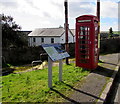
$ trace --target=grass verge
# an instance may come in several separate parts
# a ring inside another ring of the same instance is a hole
[[[10,72],[11,70],[11,73],[22,72],[32,68],[32,65],[31,64],[25,65],[15,66],[11,64],[4,64],[4,66],[2,68],[2,72]]]
[[[72,90],[68,85],[73,86],[79,81],[83,79],[84,77],[88,75],[90,71],[84,70],[81,68],[75,67],[75,65],[73,64],[69,65],[65,65],[64,63],[63,68],[63,82],[59,82],[58,77],[58,67],[53,67],[53,88],[54,90],[49,89],[48,86],[48,69],[46,68],[47,69],[33,71],[20,74],[11,74],[2,77],[2,88],[0,88],[1,91],[2,89],[2,101],[5,102],[60,102],[63,100],[63,96],[60,95],[68,96],[69,94]]]

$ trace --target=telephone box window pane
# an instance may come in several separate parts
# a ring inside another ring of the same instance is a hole
[[[81,58],[80,63],[89,63],[88,60],[82,59]]]
[[[81,26],[80,29],[79,35],[80,37],[78,38],[85,39],[89,39],[89,35],[90,29],[89,27]]]
[[[88,31],[87,29],[88,33],[87,35],[91,34],[88,32],[90,32],[90,28],[88,26]]]
[[[80,55],[80,59],[81,58],[89,59],[89,55],[83,54],[85,55]]]
[[[87,50],[81,50],[81,52],[80,50],[81,54],[89,54],[89,51]]]
[[[82,44],[87,44],[85,45],[90,44],[90,41],[86,40],[85,41],[83,40],[79,40],[79,43]]]
[[[85,47],[86,49],[89,48],[89,45],[85,45],[84,47],[84,44],[80,44],[80,48]]]
[[[88,26],[88,31],[90,31],[90,28]]]
[[[81,34],[79,35],[86,35],[85,30],[86,27],[82,26],[81,28],[80,26]]]

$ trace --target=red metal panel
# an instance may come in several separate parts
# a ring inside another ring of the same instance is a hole
[[[97,34],[98,35],[97,31],[98,27],[98,20],[96,16],[90,15],[84,15],[82,16],[81,16],[77,18],[76,19],[76,44],[75,48],[76,60],[76,66],[77,66],[89,69],[95,69],[97,66],[98,62],[97,57],[98,59],[98,38]]]

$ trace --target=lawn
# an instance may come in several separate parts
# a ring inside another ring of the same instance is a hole
[[[120,34],[120,31],[113,31],[114,34]]]
[[[61,95],[68,96],[72,90],[68,85],[73,86],[78,82],[82,80],[86,76],[90,73],[90,71],[84,70],[81,68],[75,67],[75,65],[74,64],[66,65],[64,63],[63,68],[63,82],[59,82],[58,77],[58,68],[57,66],[53,67],[53,88],[54,90],[49,89],[48,86],[48,70],[47,68],[42,70],[37,70],[29,72],[18,74],[11,74],[4,76],[2,76],[2,89],[1,88],[0,90],[2,90],[2,98],[2,102],[59,102],[63,101],[63,99]]]

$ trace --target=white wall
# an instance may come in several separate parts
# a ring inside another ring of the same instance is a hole
[[[73,43],[74,42],[74,38],[70,31],[68,31],[68,43]],[[60,38],[60,43],[63,43],[64,45],[65,41],[65,36],[66,38],[65,34],[65,32]]]
[[[27,38],[30,40],[28,40],[29,42],[29,46],[38,46],[42,44],[51,44],[51,38],[54,38],[54,43],[60,43],[60,37],[32,37]],[[44,38],[44,43],[41,42],[41,38]],[[34,42],[33,43],[33,38],[35,38],[36,41]]]
[[[60,37],[43,37],[44,38],[44,43],[43,44],[51,44],[51,38],[54,38],[54,43],[59,43],[60,42]],[[41,44],[42,44],[42,43]]]
[[[29,46],[38,46],[42,44],[51,44],[51,38],[54,38],[54,43],[63,43],[64,45],[65,41],[65,33],[62,33],[64,34],[60,37],[29,37],[28,39],[29,43]],[[68,33],[68,42],[71,43],[75,42],[75,40],[73,36],[69,30]],[[41,42],[41,38],[44,38],[44,43]],[[36,41],[34,42],[33,43],[33,38],[35,38]]]

